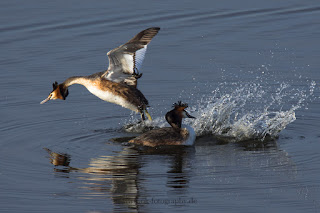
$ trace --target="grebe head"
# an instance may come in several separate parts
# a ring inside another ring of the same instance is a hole
[[[65,100],[69,93],[67,87],[62,84],[58,84],[56,81],[54,84],[53,82],[53,90],[46,99],[45,99],[41,102],[39,103],[42,104],[50,100],[60,99]]]
[[[165,117],[168,123],[174,128],[180,130],[182,121],[182,118],[196,118],[192,116],[185,110],[188,106],[188,104],[184,103],[183,103],[180,101],[177,102],[179,103],[174,103],[173,105],[174,109],[166,113]]]

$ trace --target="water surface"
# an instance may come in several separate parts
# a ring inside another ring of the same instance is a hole
[[[0,2],[0,45],[0,108],[0,154],[1,158],[0,185],[0,212],[195,212],[320,212],[319,123],[319,66],[320,4],[316,1],[215,1],[157,2],[141,1],[137,2],[122,0],[113,2],[91,1],[17,1]],[[164,115],[175,101],[181,100],[187,102],[193,115],[198,118],[194,121],[186,121],[195,128],[198,136],[195,146],[166,149],[150,149],[131,147],[126,144],[127,139],[141,134],[141,126],[135,124],[129,129],[125,127],[138,121],[139,116],[119,106],[104,102],[92,95],[82,86],[72,86],[67,101],[52,101],[44,105],[39,104],[48,94],[54,81],[63,82],[68,76],[87,75],[107,69],[108,63],[106,52],[124,43],[141,30],[158,25],[162,29],[149,45],[142,70],[143,76],[139,81],[139,88],[149,100],[151,107],[149,111],[154,119],[150,126],[165,126]]]

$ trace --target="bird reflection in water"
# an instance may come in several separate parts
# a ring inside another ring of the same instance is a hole
[[[164,194],[168,197],[184,197],[190,193],[190,183],[195,171],[199,175],[204,174],[211,180],[210,184],[215,184],[219,185],[225,181],[240,181],[242,173],[228,178],[225,168],[233,168],[238,171],[246,171],[245,175],[249,177],[256,177],[257,175],[263,177],[285,178],[286,180],[293,179],[297,173],[296,167],[290,158],[287,153],[278,148],[276,141],[263,142],[255,141],[249,141],[238,143],[229,143],[225,141],[218,141],[211,137],[201,137],[197,139],[196,146],[188,147],[180,146],[158,147],[158,148],[135,146],[122,146],[121,151],[113,152],[113,156],[102,156],[90,159],[88,167],[84,168],[75,168],[70,166],[70,155],[55,153],[47,149],[50,157],[50,161],[55,167],[55,172],[76,172],[73,173],[77,180],[83,181],[82,188],[86,189],[85,194],[81,197],[90,198],[111,198],[115,209],[120,209],[124,212],[137,212],[144,211],[148,212],[148,204],[143,201],[154,196],[160,196]],[[111,140],[115,143],[121,143],[130,139],[128,138],[119,139]],[[161,186],[162,178],[166,178],[166,186]],[[61,166],[63,169],[56,169]],[[268,180],[261,179],[262,182]],[[196,163],[197,166],[192,166]]]
[[[145,164],[145,156],[155,155],[162,156],[166,163],[170,158],[170,162],[167,171],[167,186],[178,190],[182,193],[181,189],[188,188],[189,180],[190,175],[187,172],[185,159],[188,159],[190,154],[194,152],[194,148],[190,147],[184,147],[180,146],[176,148],[170,148],[164,147],[159,149],[130,146],[124,146],[124,148],[114,156],[102,156],[91,159],[87,168],[76,168],[69,166],[71,157],[67,154],[55,153],[48,149],[45,149],[49,154],[51,164],[55,165],[54,172],[71,172],[76,171],[79,179],[84,181],[83,188],[91,190],[86,196],[102,196],[107,197],[110,195],[115,207],[129,210],[139,211],[139,209],[147,204],[142,202],[148,197],[148,193],[144,183],[146,179],[141,171]]]
[[[50,163],[54,165],[55,166],[54,170],[57,172],[62,172],[67,173],[70,171],[70,167],[69,166],[71,158],[70,155],[62,153],[60,153],[52,152],[50,149],[44,148],[48,153],[49,155]]]

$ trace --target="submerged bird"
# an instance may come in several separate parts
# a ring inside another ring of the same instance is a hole
[[[126,43],[112,50],[107,53],[109,60],[109,68],[104,72],[100,72],[87,76],[76,76],[66,79],[63,83],[59,84],[56,81],[53,85],[53,90],[46,99],[39,103],[42,104],[50,100],[60,99],[65,100],[69,93],[68,91],[68,87],[74,84],[80,84],[86,87],[94,95],[105,101],[117,104],[141,114],[142,120],[145,120],[144,112],[151,121],[151,117],[147,110],[148,104],[147,100],[140,90],[137,89],[137,81],[142,75],[139,71],[143,61],[146,52],[147,46],[160,29],[157,27],[153,27],[142,31]]]
[[[189,105],[180,102],[173,104],[174,109],[166,113],[165,117],[167,121],[172,127],[167,127],[156,129],[151,130],[129,141],[129,143],[133,143],[135,144],[153,147],[167,145],[193,145],[196,137],[196,135],[192,127],[182,124],[182,118],[196,118],[192,116],[185,110]]]

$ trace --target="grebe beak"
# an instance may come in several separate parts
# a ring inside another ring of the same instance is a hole
[[[52,94],[50,94],[47,98],[40,102],[40,104],[43,104],[50,100],[52,96]]]
[[[184,116],[184,118],[191,118],[195,119],[195,117],[190,115],[187,111],[184,110],[184,114],[183,112]]]

